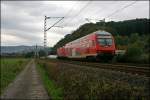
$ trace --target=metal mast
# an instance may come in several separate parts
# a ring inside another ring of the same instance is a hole
[[[61,21],[64,17],[49,17],[45,16],[44,21],[44,49],[46,54],[45,55],[46,58],[47,54],[47,49],[46,51],[47,43],[47,33],[45,33],[53,27],[61,27],[59,26],[55,26],[57,23]],[[47,29],[46,25],[47,25],[46,21],[48,21],[46,20],[51,18],[60,18],[60,19]]]
[[[44,24],[44,48],[45,50],[47,45],[47,41],[46,28],[46,19],[47,19],[45,15]]]

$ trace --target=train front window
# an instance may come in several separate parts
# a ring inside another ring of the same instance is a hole
[[[112,39],[110,38],[99,38],[98,41],[99,44],[103,46],[112,45]]]
[[[107,45],[112,45],[112,40],[113,39],[110,38],[106,39]]]

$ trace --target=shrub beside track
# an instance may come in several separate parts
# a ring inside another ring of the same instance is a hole
[[[117,71],[107,70],[99,68],[93,67],[95,68],[76,64],[71,64],[70,65],[71,61],[67,62],[56,60],[51,61],[53,60],[47,59],[49,60],[39,60],[38,62],[45,68],[49,75],[50,79],[54,80],[55,83],[62,88],[63,88],[63,95],[64,99],[77,99],[75,100],[83,99],[90,100],[88,99],[110,100],[114,99],[121,100],[130,100],[130,99],[134,100],[138,99],[149,100],[150,96],[149,95],[150,91],[149,86],[149,78],[142,75],[135,75],[121,72]]]
[[[125,63],[113,63],[115,64],[111,63],[103,63],[93,62],[81,61],[65,60],[49,59],[47,59],[47,61],[50,60],[54,62],[60,62],[70,64],[75,64],[80,65],[86,67],[86,66],[90,67],[94,67],[104,69],[110,69],[112,70],[124,72],[134,74],[143,75],[149,77],[150,77],[150,68],[149,64],[141,64]]]

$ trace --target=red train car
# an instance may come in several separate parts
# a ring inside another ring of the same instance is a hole
[[[95,58],[97,59],[105,57],[108,58],[112,58],[115,54],[115,44],[113,36],[109,33],[105,31],[99,31],[101,30],[94,32],[90,34],[80,38],[68,43],[64,46],[60,48],[57,49],[57,53],[58,57],[77,58]]]
[[[64,47],[59,47],[61,48],[57,49],[57,54],[59,58],[66,57],[65,51]]]

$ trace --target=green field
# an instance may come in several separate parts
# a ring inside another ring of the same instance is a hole
[[[8,85],[8,84],[12,82],[15,78],[25,66],[29,60],[30,59],[18,58],[1,58],[1,67],[0,82],[1,82],[0,86],[1,84],[0,89],[0,95]]]

